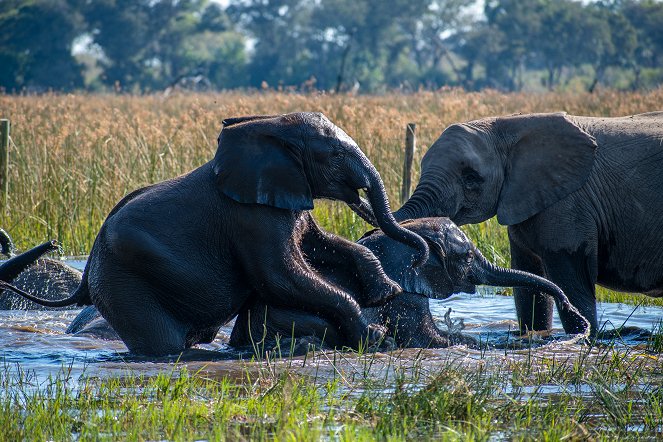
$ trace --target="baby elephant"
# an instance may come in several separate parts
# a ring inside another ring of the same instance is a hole
[[[81,282],[81,272],[69,266],[58,260],[42,257],[47,253],[58,250],[59,246],[53,241],[46,242],[14,257],[15,248],[11,238],[4,230],[0,228],[0,241],[1,253],[9,258],[0,265],[0,279],[23,291],[27,291],[41,298],[51,300],[60,299],[75,290]],[[39,305],[7,290],[0,298],[0,310],[12,310],[16,309],[27,310],[46,310],[55,308]]]
[[[544,292],[552,296],[561,310],[577,315],[585,324],[588,331],[589,324],[568,301],[565,295],[556,285],[541,277],[521,271],[499,267],[489,262],[457,226],[447,218],[440,217],[404,221],[402,226],[418,234],[428,242],[431,253],[428,262],[419,269],[412,269],[409,264],[416,251],[388,237],[381,230],[374,230],[364,235],[358,242],[371,250],[379,259],[386,274],[403,288],[403,293],[377,307],[365,307],[362,300],[358,299],[364,314],[373,323],[384,325],[399,347],[442,347],[462,343],[471,345],[476,342],[469,337],[440,330],[435,324],[429,308],[428,298],[443,299],[457,292],[475,293],[477,285],[524,287]],[[249,346],[263,340],[267,346],[273,345],[279,336],[284,338],[314,336],[330,346],[348,346],[349,344],[328,321],[319,316],[293,308],[278,308],[256,301],[241,310],[231,335],[230,344],[234,346]],[[324,277],[353,294],[361,293],[362,289],[351,265],[331,265],[319,256],[312,264]]]

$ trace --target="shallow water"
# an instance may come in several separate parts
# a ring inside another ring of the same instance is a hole
[[[0,361],[6,371],[20,371],[29,372],[38,379],[44,379],[62,372],[63,368],[75,377],[83,372],[87,375],[104,377],[126,374],[129,369],[149,374],[169,368],[172,364],[125,362],[126,348],[121,342],[106,341],[87,336],[64,335],[65,328],[78,313],[77,309],[60,311],[0,311],[0,345],[2,349]],[[505,355],[505,348],[518,341],[530,347],[533,338],[520,339],[512,332],[517,328],[513,298],[496,294],[487,289],[481,289],[478,295],[460,294],[444,300],[430,300],[431,312],[442,330],[446,329],[443,318],[448,309],[452,309],[451,317],[455,322],[462,318],[466,327],[463,333],[471,334],[487,344],[483,350],[472,350],[462,347],[450,349],[426,350],[425,355],[430,363],[451,357],[476,360],[492,352],[496,355]],[[663,307],[637,307],[623,304],[603,303],[598,306],[601,323],[606,323],[606,330],[626,325],[650,332],[663,317]],[[236,357],[250,358],[249,354],[239,354],[226,346],[232,325],[228,324],[222,328],[215,341],[200,347],[225,353],[230,360],[207,364],[206,371],[211,374],[226,375],[243,370],[244,366],[236,361]],[[555,352],[577,352],[579,345],[563,345],[570,337],[565,334],[556,316],[551,336],[534,338],[538,353]],[[647,341],[646,333],[636,331],[623,334],[618,340],[611,339],[608,343],[629,346],[640,346]],[[394,356],[405,361],[422,355],[420,350],[400,350],[384,357],[392,360]],[[85,260],[67,260],[68,264],[80,269],[84,268]]]

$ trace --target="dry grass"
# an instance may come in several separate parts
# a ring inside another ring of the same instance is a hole
[[[523,112],[565,111],[574,114],[615,116],[644,112],[662,108],[663,89],[645,93],[628,93],[608,91],[593,95],[573,93],[527,94],[503,94],[495,92],[470,93],[454,90],[413,94],[357,97],[341,95],[295,95],[272,93],[242,94],[238,93],[162,96],[64,95],[27,96],[0,96],[0,118],[11,118],[13,144],[10,167],[10,194],[7,214],[2,214],[0,224],[16,239],[18,247],[25,248],[49,238],[59,238],[68,254],[86,254],[91,247],[99,227],[114,204],[130,190],[186,172],[212,158],[222,118],[239,115],[278,113],[304,110],[321,111],[353,137],[380,171],[393,205],[397,207],[401,180],[404,128],[408,122],[417,122],[418,149],[415,156],[414,183],[418,178],[418,165],[422,154],[448,124],[487,116]],[[342,205],[321,203],[316,209],[316,215],[326,229],[355,238],[367,227]],[[503,264],[508,261],[508,246],[503,229],[492,220],[467,230],[489,256]]]

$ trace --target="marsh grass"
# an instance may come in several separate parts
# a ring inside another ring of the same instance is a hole
[[[213,366],[188,367],[177,365],[153,377],[127,372],[125,376],[105,379],[84,376],[74,380],[65,368],[58,374],[40,382],[33,375],[6,367],[0,374],[0,440],[342,440],[587,440],[626,440],[655,439],[663,433],[663,368],[658,355],[640,351],[586,346],[571,353],[562,349],[520,351],[502,357],[490,352],[480,356],[460,350],[437,354],[432,361],[429,354],[359,354],[315,351],[304,358],[280,358],[244,362],[244,376],[236,377],[220,376]]]
[[[566,111],[572,114],[616,116],[644,112],[661,108],[663,89],[650,92],[627,92],[604,91],[598,94],[566,93],[532,94],[470,93],[454,90],[423,92],[411,95],[393,94],[381,96],[305,95],[274,93],[241,94],[237,93],[159,96],[72,95],[0,96],[0,118],[11,119],[13,145],[11,151],[8,211],[0,215],[0,225],[12,235],[20,248],[24,249],[50,238],[58,238],[69,255],[88,254],[102,221],[115,203],[131,190],[187,172],[212,158],[222,119],[230,116],[279,113],[304,110],[321,111],[353,137],[380,171],[394,209],[399,203],[405,125],[416,121],[418,146],[415,153],[413,183],[417,182],[421,155],[449,124],[488,116],[524,112]],[[325,229],[356,240],[368,229],[367,225],[341,204],[321,201],[316,203],[315,215]],[[505,229],[493,220],[464,228],[490,260],[508,266],[509,252]],[[634,303],[643,298],[599,290],[599,298]],[[645,298],[647,303],[663,305],[663,300]]]

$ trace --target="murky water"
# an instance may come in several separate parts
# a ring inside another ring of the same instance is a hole
[[[150,373],[165,369],[170,364],[148,363],[126,363],[123,359],[126,355],[126,347],[120,342],[106,341],[87,336],[72,336],[64,333],[67,326],[77,314],[78,310],[60,311],[0,311],[0,341],[1,351],[0,362],[6,370],[13,371],[20,370],[33,372],[40,379],[61,372],[63,368],[75,376],[84,372],[91,376],[103,376],[122,375],[129,369]],[[426,354],[429,359],[448,358],[451,353],[468,358],[476,358],[489,352],[504,355],[506,350],[499,350],[518,339],[511,332],[517,328],[513,298],[494,294],[485,289],[477,295],[459,294],[445,300],[430,300],[432,314],[444,329],[443,318],[448,308],[452,309],[451,318],[457,320],[463,317],[466,327],[463,332],[479,338],[489,345],[483,350],[472,350],[464,348],[427,350]],[[607,330],[625,325],[651,331],[663,317],[663,308],[651,307],[638,307],[621,304],[603,303],[598,306],[602,324],[608,321]],[[241,369],[235,358],[239,355],[226,345],[232,324],[222,328],[215,341],[202,347],[226,353],[231,360],[210,364],[208,368],[221,374],[228,374]],[[564,335],[559,319],[555,317],[554,328],[551,337],[540,339],[538,351],[574,351],[573,347],[561,347],[556,344],[569,338]],[[619,345],[637,346],[647,341],[647,335],[637,331],[627,333],[617,341]],[[400,358],[408,359],[421,351],[405,351],[393,352]],[[80,269],[84,267],[85,261],[69,260],[68,264]],[[251,355],[244,354],[245,359]]]

